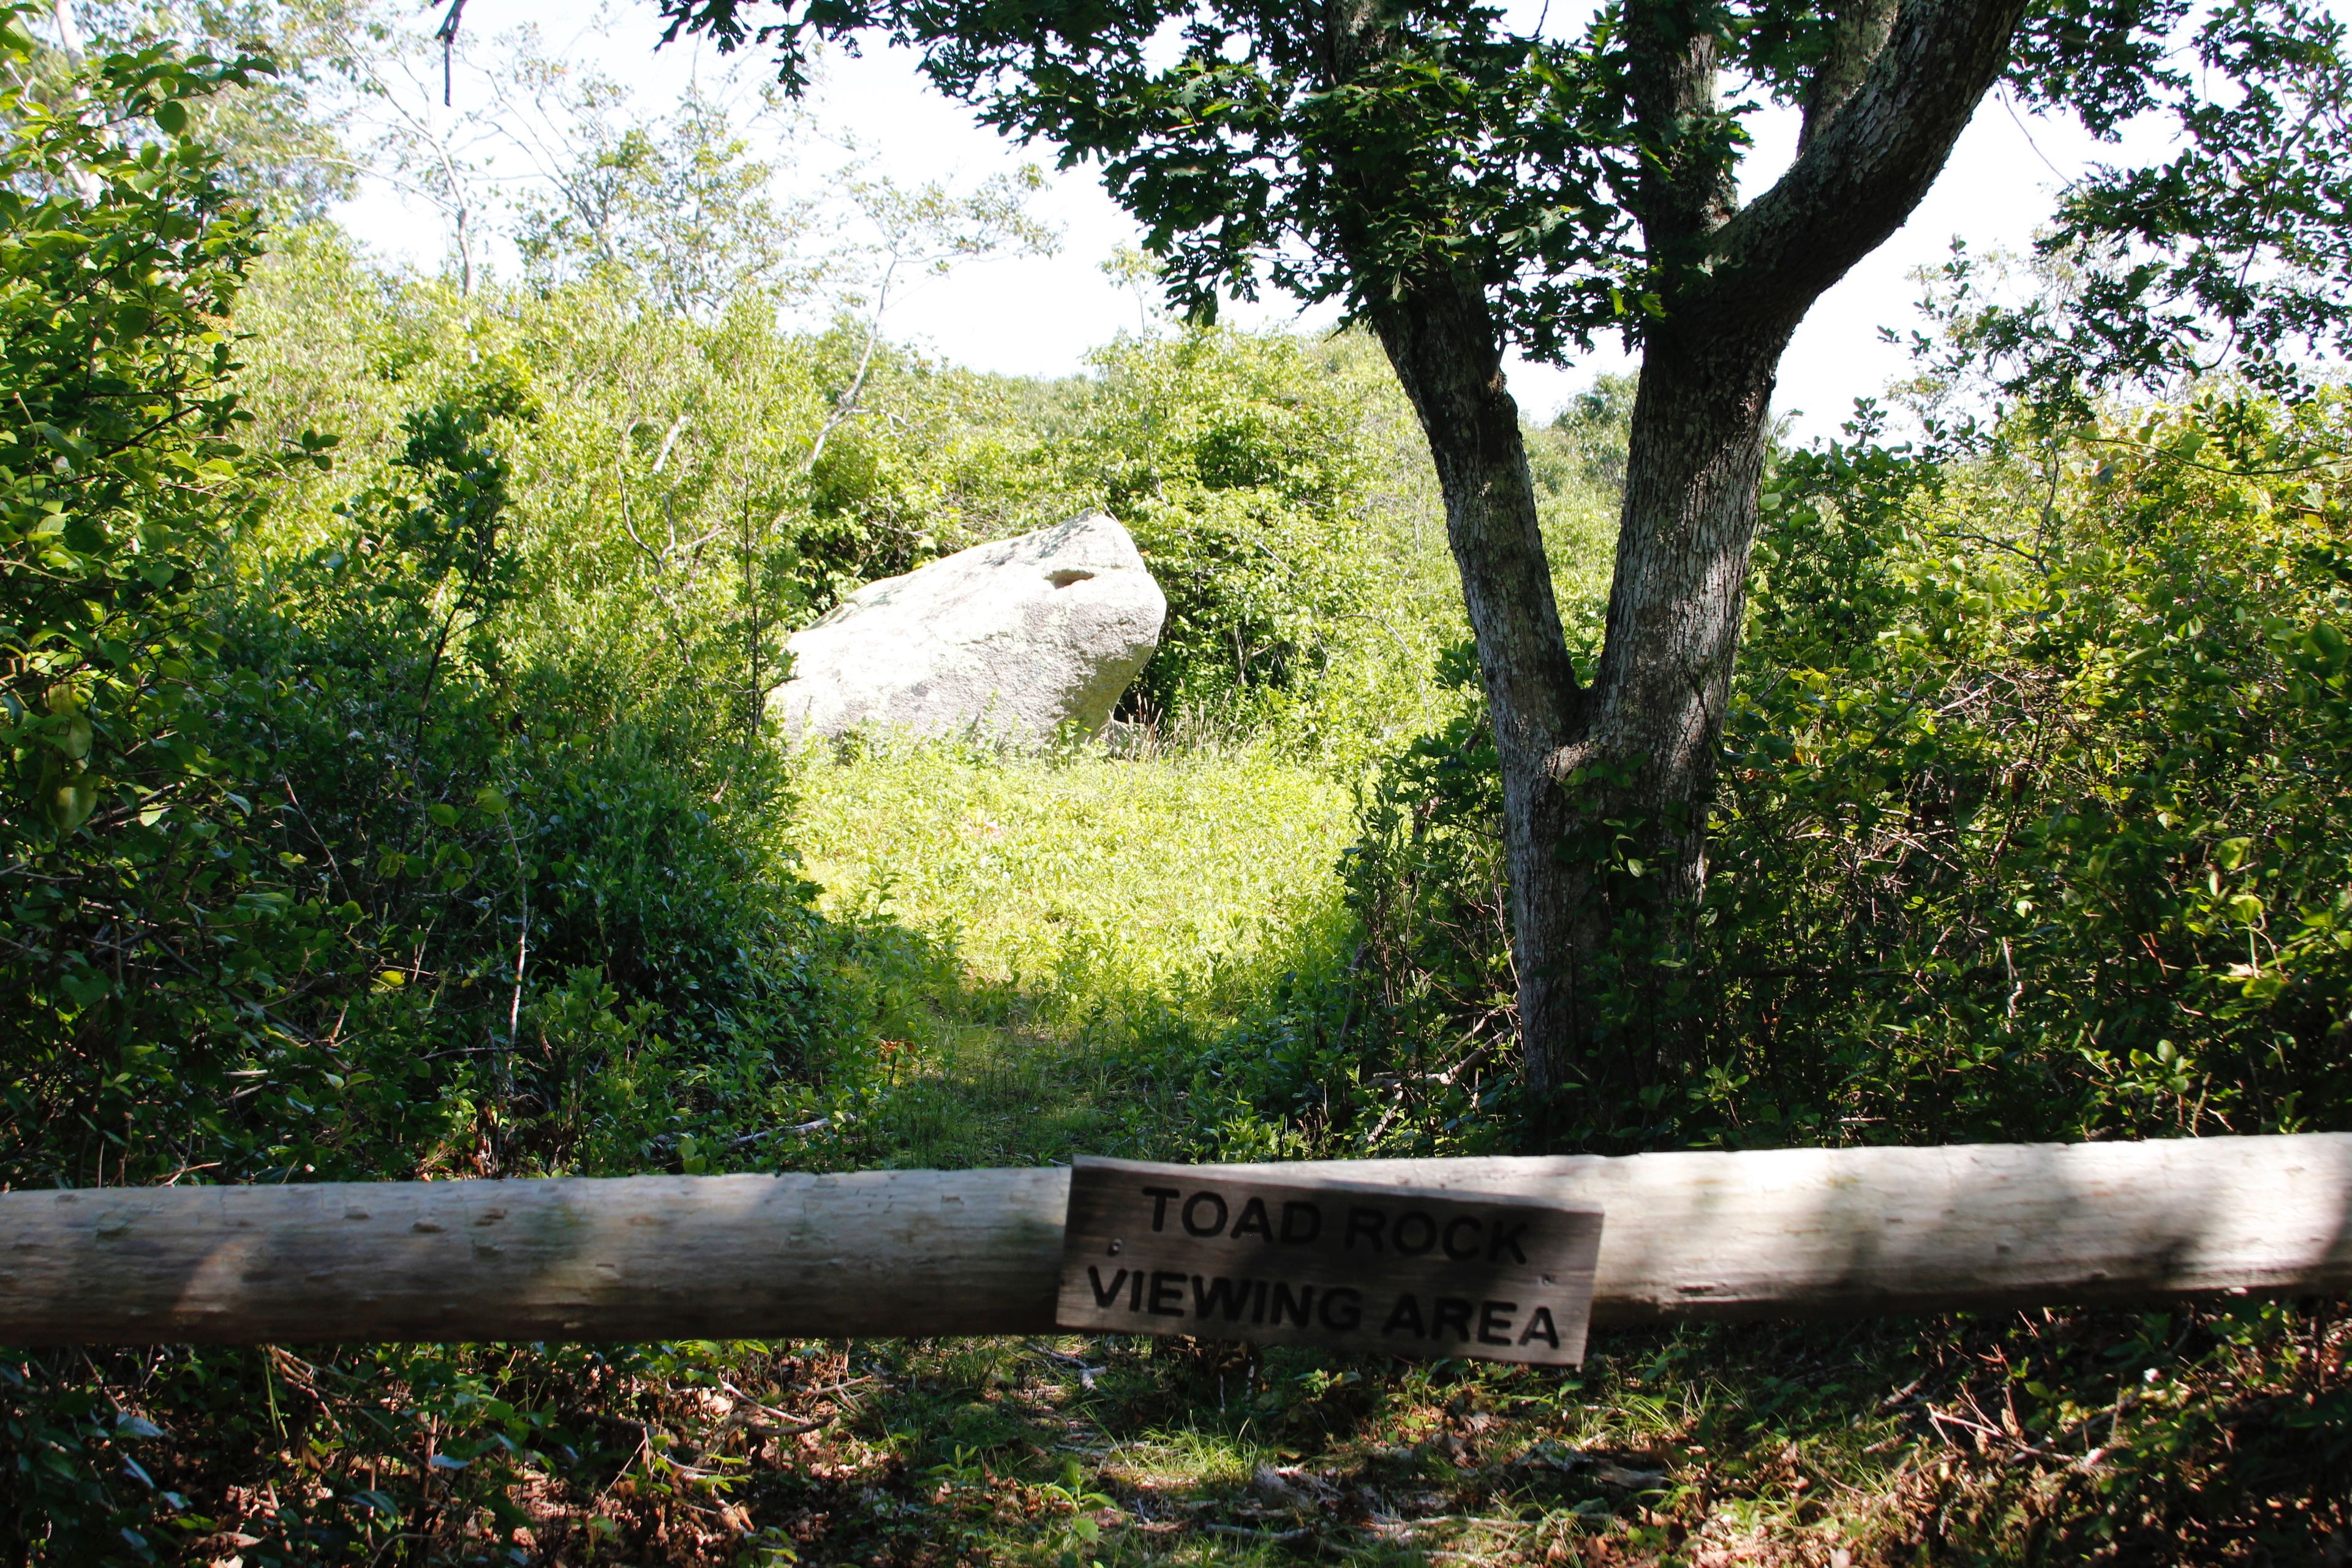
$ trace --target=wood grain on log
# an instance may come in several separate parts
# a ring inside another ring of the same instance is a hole
[[[579,1340],[955,1335],[1046,1331],[1053,1324],[1068,1173],[1054,1169],[28,1192],[0,1194],[0,1344],[87,1342]],[[1997,1145],[1286,1165],[1284,1174],[1536,1194],[1605,1206],[1593,1322],[1898,1313],[1953,1309],[2352,1291],[2352,1133],[2070,1145]]]

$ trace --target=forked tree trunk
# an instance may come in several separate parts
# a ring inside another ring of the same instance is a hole
[[[1624,9],[1633,113],[1648,135],[1636,207],[1664,310],[1645,333],[1605,646],[1590,689],[1580,689],[1565,651],[1513,403],[1500,375],[1500,339],[1482,290],[1460,273],[1424,282],[1369,313],[1430,439],[1486,687],[1501,763],[1524,1079],[1550,1127],[1570,1091],[1600,1100],[1575,1121],[1623,1125],[1622,1101],[1679,1069],[1683,1029],[1669,983],[1705,879],[1706,821],[1739,631],[1771,394],[1780,354],[1811,302],[1903,223],[1939,173],[1956,138],[2000,70],[2025,0],[1847,0],[1807,103],[1801,154],[1775,186],[1742,207],[1710,131],[1717,112],[1716,14],[1662,0],[1630,0]]]
[[[1648,348],[1634,412],[1607,643],[1591,689],[1580,689],[1567,651],[1544,553],[1517,409],[1504,384],[1493,326],[1475,289],[1459,284],[1411,294],[1375,325],[1431,442],[1494,722],[1504,795],[1504,829],[1526,1083],[1540,1098],[1570,1087],[1621,1093],[1670,1063],[1672,1026],[1656,984],[1704,884],[1706,816],[1738,635],[1772,386],[1786,329],[1658,336]]]
[[[1924,195],[2004,61],[2025,0],[1843,0],[1806,105],[1800,155],[1774,187],[1743,206],[1717,142],[1718,16],[1668,0],[1629,0],[1623,9],[1632,113],[1646,135],[1634,200],[1664,311],[1645,331],[1605,646],[1590,689],[1580,689],[1563,643],[1514,402],[1503,384],[1498,327],[1480,282],[1463,270],[1421,279],[1366,310],[1420,418],[1433,452],[1490,705],[1501,769],[1524,1079],[1546,1123],[1570,1090],[1601,1099],[1576,1121],[1623,1124],[1617,1101],[1677,1070],[1682,1029],[1666,984],[1705,879],[1706,821],[1741,618],[1771,395],[1780,356],[1811,302],[1900,226]],[[1335,83],[1382,51],[1384,11],[1353,1],[1335,14],[1330,52]],[[1367,236],[1355,236],[1358,263],[1378,258]]]

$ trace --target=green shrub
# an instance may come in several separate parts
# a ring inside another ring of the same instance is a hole
[[[787,779],[774,739],[689,669],[617,662],[595,632],[523,615],[550,559],[530,510],[549,407],[517,355],[462,352],[431,375],[397,375],[365,400],[354,476],[324,474],[331,442],[246,409],[231,312],[261,243],[207,151],[183,135],[190,100],[251,70],[152,51],[110,57],[50,101],[0,87],[0,374],[24,418],[0,436],[0,705],[8,764],[0,825],[0,1183],[9,1187],[710,1168],[751,1158],[776,1124],[808,1115],[812,1060],[843,1029],[842,937],[817,918],[782,833]],[[507,1521],[520,1465],[583,1473],[608,1462],[598,1421],[666,1352],[372,1348],[322,1354],[188,1350],[0,1354],[0,1558],[80,1565],[242,1554],[248,1564],[373,1560],[407,1519],[478,1508]],[[215,1516],[269,1475],[288,1489],[258,1540],[229,1541]],[[36,48],[10,16],[0,42],[14,81]]]
[[[1310,695],[1349,644],[1371,640],[1398,606],[1396,574],[1382,558],[1389,545],[1368,510],[1376,467],[1361,405],[1381,391],[1352,355],[1320,353],[1297,337],[1204,328],[1167,339],[1125,340],[1097,356],[1101,377],[1082,427],[1065,450],[1072,481],[1129,526],[1169,602],[1160,645],[1125,701],[1129,711],[1154,720],[1198,710],[1269,719]]]
[[[135,1143],[143,1174],[206,1158],[153,1121],[169,1113],[145,1098],[152,1084],[226,1090],[216,1047],[266,1036],[276,994],[335,940],[336,917],[323,905],[290,896],[253,834],[255,756],[226,712],[250,687],[220,665],[221,630],[209,596],[223,550],[262,508],[276,459],[247,452],[222,317],[259,245],[252,225],[217,181],[215,156],[183,135],[190,100],[248,70],[151,51],[109,58],[79,93],[44,103],[16,86],[0,89],[0,370],[16,417],[0,438],[0,696],[8,767],[6,808],[0,816],[0,982],[10,1038],[5,1179],[13,1184],[127,1168]],[[37,49],[6,13],[0,47],[23,80]]]
[[[2352,805],[2340,782],[2352,774],[2352,551],[2340,461],[2347,405],[2334,397],[2296,408],[2219,397],[2094,430],[2057,433],[1969,464],[1940,464],[1864,443],[1785,458],[1772,481],[1715,816],[1709,887],[1664,990],[1625,999],[1622,1026],[1664,1041],[1670,1065],[1645,1080],[1599,1051],[1566,1105],[1558,1136],[1585,1147],[2044,1139],[2343,1127],[2352,1113]],[[1385,762],[1366,795],[1349,885],[1364,932],[1359,986],[1297,1011],[1287,1026],[1319,1042],[1295,1078],[1364,1085],[1334,1125],[1357,1142],[1437,1147],[1494,1113],[1511,1119],[1514,1058],[1492,765],[1475,691],[1458,719]],[[1254,1097],[1273,1115],[1289,1111],[1295,1092],[1244,1053]]]
[[[2352,1104],[2342,1023],[2352,994],[2352,935],[2339,936],[2352,879],[2352,731],[2344,632],[2352,598],[2340,453],[2347,405],[2335,397],[2296,408],[2219,398],[2051,437],[1958,473],[1863,450],[1834,450],[1783,467],[1780,521],[1763,546],[1749,668],[1727,756],[1723,853],[1708,894],[1719,993],[1705,1111],[1724,1138],[1782,1141],[1890,1134],[1927,1142],[2341,1127]]]

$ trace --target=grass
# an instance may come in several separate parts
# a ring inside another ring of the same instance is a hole
[[[228,1351],[285,1412],[266,1478],[211,1487],[179,1561],[305,1563],[297,1480],[319,1512],[397,1490],[402,1511],[345,1509],[341,1560],[416,1563],[1071,1568],[1639,1564],[2344,1563],[2352,1542],[2352,1330],[2331,1304],[2247,1304],[2185,1313],[2036,1313],[1600,1332],[1575,1372],[1116,1337],[605,1347],[415,1347],[389,1384],[383,1361]],[[1237,750],[1148,761],[1001,759],[936,748],[821,763],[805,776],[802,840],[828,906],[847,924],[880,1044],[831,1064],[836,1120],[791,1158],[801,1168],[1038,1163],[1082,1151],[1179,1155],[1215,1146],[1185,1068],[1287,973],[1345,962],[1348,933],[1332,868],[1350,829],[1347,788],[1274,752]],[[418,1406],[466,1442],[460,1468],[414,1452],[336,1457],[377,1402]]]
[[[2345,1544],[2342,1328],[2324,1316],[2259,1306],[2187,1321],[2116,1314],[1611,1334],[1580,1372],[1394,1361],[1186,1341],[1082,1338],[678,1347],[603,1393],[627,1418],[625,1442],[520,1476],[533,1521],[501,1555],[518,1563],[1016,1564],[1030,1568],[1146,1568],[1186,1564],[1729,1564],[2340,1563]],[[494,1561],[453,1551],[416,1561]]]
[[[1091,752],[1021,759],[940,745],[815,759],[803,777],[798,840],[826,912],[866,935],[856,958],[875,1016],[877,1058],[835,1064],[836,1077],[880,1090],[860,1097],[822,1153],[863,1163],[950,1167],[1066,1160],[1076,1152],[1172,1157],[1190,1146],[1186,1057],[1259,1006],[1284,973],[1344,963],[1349,927],[1333,869],[1352,834],[1352,794],[1329,773],[1263,748],[1210,749],[1141,762]]]
[[[1042,1015],[1062,1021],[1141,1009],[1160,1009],[1204,1024],[1227,1021],[1248,1007],[1306,946],[1329,952],[1344,941],[1345,917],[1332,868],[1352,835],[1350,792],[1326,773],[1261,748],[1215,750],[1138,763],[1091,752],[1041,761],[934,746],[815,763],[803,776],[798,841],[833,913],[887,913],[954,949],[967,982],[1016,992]]]

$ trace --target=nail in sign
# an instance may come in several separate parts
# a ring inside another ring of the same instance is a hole
[[[1079,1157],[1073,1168],[1056,1321],[1064,1328],[1323,1345],[1423,1356],[1577,1365],[1583,1355],[1602,1213],[1526,1197],[1233,1173],[1201,1167]]]

